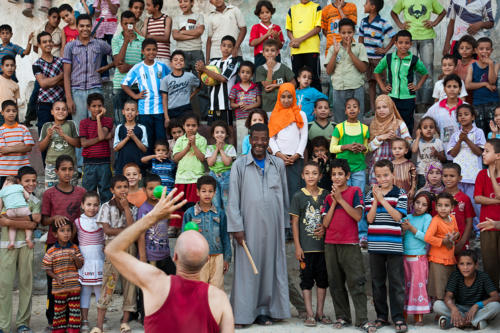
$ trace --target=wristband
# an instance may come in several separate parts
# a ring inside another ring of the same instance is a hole
[[[484,305],[482,301],[478,302],[475,304],[477,305],[479,309],[483,309],[484,307]]]

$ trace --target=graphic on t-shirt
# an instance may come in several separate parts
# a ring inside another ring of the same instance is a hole
[[[198,22],[194,19],[187,19],[186,21],[180,24],[180,31],[185,30],[194,30],[196,27],[196,23]]]
[[[322,224],[321,217],[321,208],[316,209],[310,202],[308,202],[303,221],[302,221],[304,225],[304,229],[308,236],[309,236],[317,240],[322,239],[314,234],[315,229],[316,229]]]
[[[51,147],[55,152],[61,152],[66,150],[69,146],[69,144],[57,133],[53,133]]]
[[[73,216],[78,215],[77,212],[79,213],[80,212],[80,208],[81,204],[78,202],[74,202],[76,203],[71,203],[67,205],[66,211],[68,215],[69,216]]]
[[[416,18],[417,20],[421,17],[427,14],[427,9],[425,5],[420,5],[420,9],[416,9],[415,6],[416,5],[411,5],[408,10],[408,13],[412,16]]]

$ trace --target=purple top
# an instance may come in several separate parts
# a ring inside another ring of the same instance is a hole
[[[170,252],[168,236],[168,225],[167,220],[161,220],[153,226],[148,229],[145,234],[146,256],[148,261],[158,261],[166,258],[170,256]],[[149,203],[146,200],[143,205],[138,209],[137,215],[137,219],[141,218],[152,210],[154,206]]]
[[[101,67],[101,60],[103,56],[111,55],[111,46],[104,41],[96,39],[91,39],[87,45],[82,44],[78,37],[77,39],[68,43],[64,49],[63,63],[72,65],[71,74],[71,88],[79,90],[88,90],[94,88],[99,88],[102,86],[100,73],[99,75],[96,70]]]

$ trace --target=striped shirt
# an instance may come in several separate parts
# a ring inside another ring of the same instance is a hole
[[[93,159],[99,159],[99,162],[106,163],[110,163],[110,157],[111,153],[109,143],[106,139],[93,145],[86,147],[82,148],[82,155],[84,158],[84,163],[98,162]],[[92,139],[98,137],[97,129],[97,120],[93,120],[92,118],[85,118],[80,123],[80,130],[79,128],[80,137],[83,137],[87,139]],[[112,118],[108,117],[102,117],[101,120],[102,127],[112,131],[113,127],[113,122]]]
[[[210,110],[214,111],[225,110],[230,110],[229,93],[235,83],[237,74],[239,67],[239,62],[235,57],[234,59],[231,54],[227,59],[223,60],[222,58],[211,59],[210,65],[218,67],[220,70],[221,75],[227,79],[227,82],[223,82],[220,84],[210,87]]]
[[[141,52],[142,42],[146,39],[135,32],[136,38],[130,42],[127,46],[124,60],[125,64],[134,65],[142,61],[142,56]],[[119,54],[124,41],[123,33],[119,33],[114,36],[111,43],[113,57]],[[127,73],[121,73],[117,68],[114,73],[113,82],[113,89],[121,89],[121,84]]]
[[[169,159],[167,159],[162,162],[156,159],[152,159],[152,165],[151,172],[156,175],[160,176],[162,185],[167,187],[167,190],[170,192],[174,188],[177,165],[176,163]]]
[[[368,58],[376,59],[380,59],[385,55],[381,54],[376,54],[375,49],[384,47],[384,37],[392,38],[396,33],[389,22],[377,15],[372,22],[369,22],[369,18],[368,16],[362,19],[359,29],[359,36],[364,38],[363,42],[367,52]]]
[[[10,55],[15,57],[17,55],[21,55],[19,56],[24,57],[23,52],[24,54],[24,49],[20,46],[11,42],[10,42],[6,45],[0,44],[0,61],[6,55]],[[0,67],[0,74],[3,73]]]
[[[453,36],[452,37],[452,41],[456,41],[469,33],[467,31],[471,24],[481,22],[494,22],[491,0],[474,0],[470,1],[466,0],[451,0],[447,12],[447,17],[451,20],[455,20]],[[487,37],[490,32],[486,29],[480,29],[473,37],[477,40],[482,37]],[[498,29],[496,28],[492,30]]]
[[[101,67],[101,61],[103,57],[111,54],[111,47],[105,41],[91,38],[87,45],[82,44],[79,38],[67,44],[64,49],[64,57],[63,62],[66,64],[71,64],[71,89],[86,90],[102,87],[101,76],[96,70]]]
[[[57,276],[63,280],[63,286],[59,285],[56,279],[53,279],[52,284],[52,294],[59,294],[69,292],[79,292],[81,287],[80,288],[78,270],[72,258],[72,253],[82,261],[83,257],[80,252],[78,247],[70,242],[68,242],[66,246],[61,247],[57,241],[45,254],[42,263],[42,269],[47,270],[52,270]]]
[[[401,221],[395,221],[383,206],[379,203],[377,207],[377,212],[374,221],[368,225],[368,253],[393,254],[403,254],[403,246],[401,226]],[[406,216],[407,210],[407,196],[404,190],[401,189],[396,186],[394,186],[388,193],[384,195],[385,200],[394,208],[404,216]],[[371,209],[374,199],[371,189],[365,196],[365,208],[367,213]]]
[[[103,230],[101,226],[97,225],[97,221],[96,216],[92,217],[89,217],[84,214],[82,214],[79,218],[75,219],[75,225],[77,229],[78,241],[80,247],[86,246],[97,245],[104,245],[104,235]]]
[[[235,103],[239,105],[242,101],[244,105],[249,105],[257,103],[257,97],[261,95],[261,91],[258,85],[252,82],[251,82],[248,90],[244,90],[239,83],[235,84],[232,88],[229,95],[229,99]],[[243,110],[238,107],[235,111],[235,115],[236,119],[246,119],[249,114],[249,110]]]
[[[139,115],[159,114],[163,114],[163,107],[160,89],[161,80],[171,72],[169,67],[163,63],[155,60],[154,64],[150,66],[146,65],[143,61],[135,65],[127,74],[122,83],[122,85],[131,86],[136,83],[138,84],[139,91],[147,91],[145,98],[139,100]]]
[[[162,36],[165,34],[166,22],[168,15],[163,14],[157,18],[149,17],[147,20],[146,35],[158,36]],[[163,42],[157,42],[157,57],[162,58],[166,58],[170,59],[170,42],[167,43]]]
[[[17,123],[10,127],[4,123],[0,128],[0,148],[3,147],[12,146],[20,144],[30,145],[34,145],[35,143],[27,127]],[[9,153],[7,154],[0,154],[0,176],[17,175],[17,171],[23,166],[29,166],[30,164],[27,153]]]

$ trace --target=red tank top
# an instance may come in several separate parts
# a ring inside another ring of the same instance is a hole
[[[155,36],[160,35],[164,35],[167,15],[163,14],[157,18],[149,17],[147,22],[147,26],[146,33],[147,34]],[[161,42],[157,42],[157,57],[166,58],[170,58],[170,43]]]
[[[178,276],[170,275],[171,281],[171,285],[169,293],[163,305],[153,314],[145,317],[144,322],[144,330],[148,333],[162,333],[166,332],[185,333],[205,333],[220,332],[219,327],[212,314],[209,306],[208,297],[208,291],[209,285],[203,282],[188,280]]]

